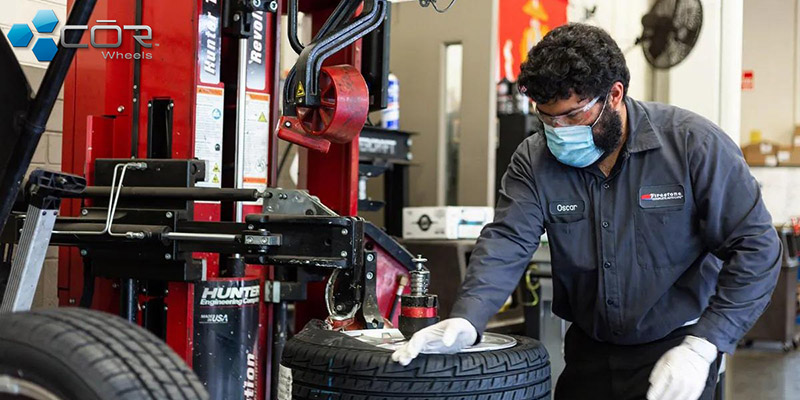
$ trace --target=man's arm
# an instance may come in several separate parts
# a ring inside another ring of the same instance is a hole
[[[459,317],[468,320],[477,330],[479,334],[483,332],[489,319],[498,311],[518,284],[523,273],[539,243],[540,237],[544,232],[543,215],[532,174],[530,140],[526,140],[517,149],[503,178],[493,222],[485,227],[470,258],[467,274],[460,291],[459,297],[452,310],[450,317]]]
[[[691,172],[695,202],[698,208],[699,222],[708,246],[712,249],[712,253],[724,262],[719,276],[716,293],[712,297],[708,307],[692,330],[692,335],[703,338],[714,344],[720,351],[731,353],[735,350],[736,344],[752,326],[767,306],[776,284],[781,264],[781,245],[770,216],[762,200],[758,184],[751,174],[737,146],[715,126],[702,128],[717,130],[699,137],[701,144],[690,150],[689,164]]]

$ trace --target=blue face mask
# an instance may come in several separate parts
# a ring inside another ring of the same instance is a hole
[[[598,117],[592,125],[581,125],[561,127],[555,127],[545,124],[544,125],[548,147],[557,160],[564,164],[579,168],[584,168],[594,163],[604,154],[603,150],[597,147],[594,143],[592,129],[602,115],[605,106],[604,102],[603,109]]]

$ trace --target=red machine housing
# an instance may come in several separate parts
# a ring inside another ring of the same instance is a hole
[[[117,26],[143,24],[152,27],[152,49],[138,49],[131,35],[123,36],[122,46],[112,52],[123,54],[141,52],[141,62],[110,55],[108,49],[80,49],[65,84],[63,152],[62,167],[65,172],[86,176],[91,185],[94,161],[99,158],[149,158],[149,110],[151,101],[169,99],[172,103],[173,117],[170,157],[177,159],[206,158],[204,146],[209,140],[209,121],[203,114],[211,102],[223,106],[225,123],[219,138],[223,150],[235,147],[236,139],[230,115],[236,108],[236,63],[239,58],[237,41],[222,35],[218,25],[223,0],[148,1],[136,0],[98,0],[90,27],[113,20]],[[268,112],[255,120],[267,119],[266,128],[256,130],[267,137],[266,171],[260,176],[245,176],[242,185],[277,185],[276,134],[272,128],[279,117],[279,44],[278,15],[265,13],[261,22],[260,47],[252,44],[249,50],[262,53],[248,67],[248,72],[263,76],[263,83],[246,87],[247,99]],[[356,215],[358,202],[358,141],[358,136],[334,138],[325,153],[309,152],[307,159],[307,189],[335,212],[347,216]],[[192,364],[194,284],[172,281],[163,295],[168,316],[165,341],[188,363]],[[61,248],[59,255],[58,289],[60,305],[75,305],[83,292],[83,259],[76,248]],[[381,311],[385,316],[395,300],[396,277],[408,271],[378,247],[378,298]],[[261,329],[259,333],[259,393],[269,392],[270,363],[272,306],[264,302],[261,307]],[[299,329],[311,318],[325,319],[326,315],[323,297],[323,284],[311,284],[308,301],[297,304],[295,317]],[[96,277],[92,308],[119,313],[120,288],[116,281]],[[312,16],[314,31],[318,30],[338,2],[334,0],[301,0],[301,9]],[[195,220],[218,221],[236,218],[218,203],[195,202],[194,215]],[[360,42],[329,58],[325,65],[349,64],[349,74],[361,65]],[[358,89],[347,89],[352,115],[360,114],[369,97]],[[220,262],[218,254],[202,253],[193,257],[205,260],[208,280],[219,276]],[[272,267],[247,266],[247,279],[273,279]],[[78,199],[63,202],[62,216],[78,216],[84,205]],[[220,172],[205,183],[211,187],[238,187]],[[332,123],[363,125],[364,121],[342,119],[341,108],[333,114]],[[243,207],[244,213],[261,213],[261,205],[249,204]],[[139,295],[141,303],[156,294]],[[106,40],[101,32],[97,41]],[[90,35],[85,35],[84,42],[88,44]]]
[[[171,2],[143,2],[135,0],[99,0],[92,21],[113,21],[117,25],[148,25],[152,30],[152,49],[140,49],[141,60],[138,64],[124,55],[137,52],[132,36],[124,36],[121,47],[112,51],[90,48],[77,52],[75,62],[65,83],[63,155],[62,167],[64,171],[87,176],[91,185],[94,161],[99,158],[149,157],[149,109],[154,99],[169,99],[172,103],[173,118],[170,157],[178,159],[205,158],[200,152],[203,141],[218,140],[222,148],[236,145],[229,129],[217,130],[217,138],[198,138],[198,130],[209,136],[208,122],[199,114],[213,102],[225,109],[235,108],[235,86],[230,83],[231,68],[221,56],[223,48],[237,50],[221,33],[220,20],[222,9],[218,1],[194,0]],[[172,281],[164,297],[168,318],[165,339],[170,346],[191,365],[192,361],[194,284]],[[262,85],[247,88],[247,96],[268,103],[275,91],[275,15],[264,14],[261,42],[270,46],[264,48],[260,66]],[[59,297],[61,305],[74,305],[83,291],[83,261],[77,249],[61,248],[59,261]],[[119,311],[120,289],[116,282],[97,277],[92,307],[114,313]],[[196,220],[221,221],[221,204],[196,202],[193,215]],[[217,254],[195,254],[195,258],[205,260],[208,280],[219,276],[219,258]],[[61,213],[68,216],[78,216],[82,206],[78,200],[64,201]],[[264,280],[270,271],[265,267],[248,267],[247,276]],[[220,171],[206,184],[210,187],[234,187],[234,182],[222,182]],[[260,331],[261,353],[269,352],[268,329]],[[265,131],[273,160],[275,141],[267,122]],[[267,118],[275,121],[277,109],[267,104]],[[267,357],[260,357],[260,370],[268,374]],[[262,321],[268,321],[271,308],[264,303]],[[245,212],[260,212],[260,206],[245,206]],[[259,183],[266,185],[270,175],[265,171]],[[142,17],[137,22],[137,6]],[[222,169],[220,152],[217,166]],[[101,33],[97,41],[105,41]]]
[[[278,138],[324,153],[329,151],[331,143],[348,143],[354,140],[366,122],[369,110],[369,92],[365,81],[358,69],[349,65],[322,67],[320,78],[321,107],[297,107],[297,117],[283,116],[280,121],[278,132]]]

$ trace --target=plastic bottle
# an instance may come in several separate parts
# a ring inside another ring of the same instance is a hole
[[[386,109],[381,112],[382,127],[386,129],[395,130],[399,130],[399,118],[400,114],[399,105],[399,92],[400,88],[399,81],[396,75],[390,73],[388,79],[388,105]]]

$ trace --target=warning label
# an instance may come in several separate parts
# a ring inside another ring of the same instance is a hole
[[[243,188],[265,190],[267,186],[267,164],[269,149],[269,134],[270,96],[266,94],[254,93],[247,93],[246,112],[243,181]],[[260,200],[249,204],[262,204],[264,200]]]
[[[196,158],[206,162],[206,172],[205,181],[196,183],[198,187],[220,188],[222,181],[222,150],[224,95],[224,89],[198,86],[197,90],[196,111],[196,129],[194,153]]]

